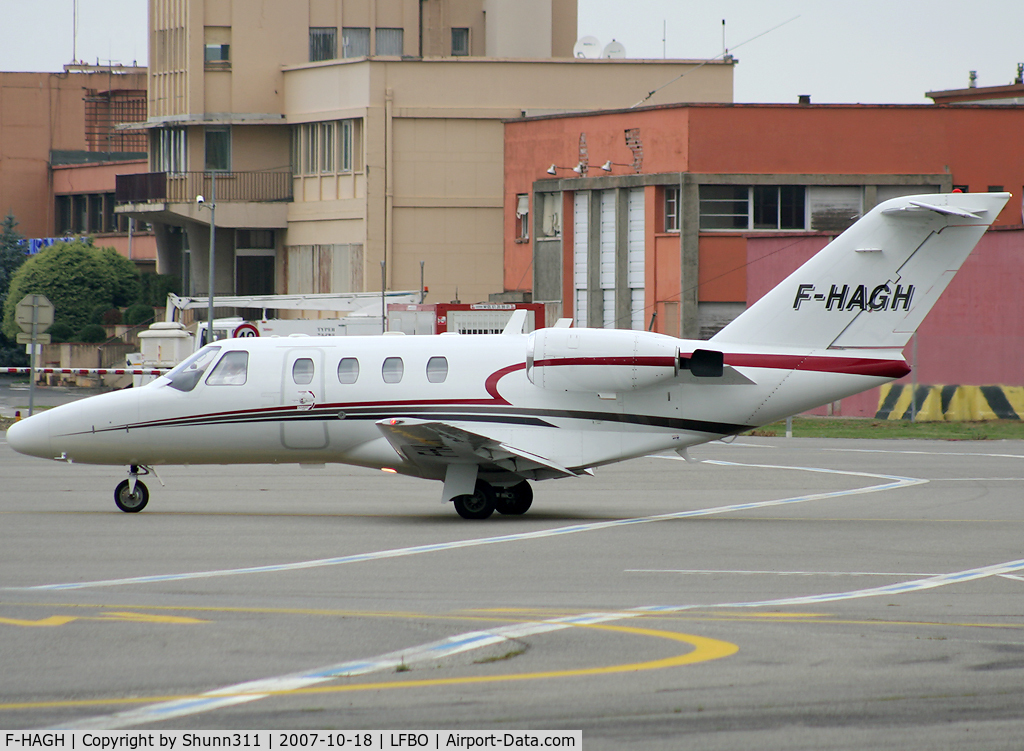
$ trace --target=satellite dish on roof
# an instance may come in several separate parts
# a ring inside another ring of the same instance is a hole
[[[601,54],[601,58],[608,59],[624,59],[626,56],[626,49],[622,44],[613,39],[610,43],[605,46]]]
[[[579,39],[574,46],[573,53],[575,58],[582,58],[595,59],[601,56],[602,45],[596,37],[590,36],[584,36]]]

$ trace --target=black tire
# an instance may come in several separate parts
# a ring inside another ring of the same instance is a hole
[[[489,483],[478,480],[473,495],[460,495],[452,499],[458,514],[465,519],[487,519],[494,513],[496,500],[495,493]]]
[[[495,510],[504,515],[521,515],[526,513],[532,505],[533,497],[533,490],[529,483],[524,480],[516,485],[497,491],[496,498]]]
[[[148,503],[149,497],[148,489],[144,483],[140,481],[136,481],[135,494],[129,492],[130,480],[123,480],[116,488],[114,494],[115,503],[120,510],[127,513],[136,513],[142,511]]]

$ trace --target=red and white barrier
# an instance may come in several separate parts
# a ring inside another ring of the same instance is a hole
[[[33,372],[47,374],[86,375],[161,375],[169,371],[169,369],[141,369],[119,368],[115,369],[93,368],[35,368]],[[27,367],[9,367],[0,369],[0,374],[28,374],[34,369]]]

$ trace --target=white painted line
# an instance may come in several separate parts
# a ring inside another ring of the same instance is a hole
[[[927,483],[929,480],[880,474],[817,468],[740,463],[706,460],[706,464],[804,471],[887,480],[881,484],[859,488],[806,495],[782,499],[738,504],[635,518],[579,524],[531,532],[447,542],[370,552],[332,558],[242,568],[134,577],[119,579],[39,585],[24,587],[4,587],[0,590],[37,591],[60,591],[104,587],[147,584],[230,576],[284,572],[396,558],[487,545],[541,539],[669,520],[716,515],[883,491]],[[681,461],[682,457],[657,457]]]
[[[893,596],[993,576],[1007,576],[1010,572],[1024,570],[1024,560],[1010,562],[881,587],[838,593],[753,602],[702,605],[644,606],[624,611],[596,613],[512,625],[485,631],[476,631],[453,636],[446,639],[362,660],[357,660],[302,672],[235,684],[192,697],[158,703],[114,714],[89,718],[59,726],[53,729],[83,730],[96,728],[115,729],[168,720],[262,699],[274,694],[307,687],[344,677],[357,676],[437,659],[513,639],[553,632],[575,626],[629,619],[650,614],[726,608],[751,608],[809,604],[884,595]]]
[[[529,623],[520,623],[499,628],[456,635],[445,639],[378,656],[281,676],[255,680],[224,687],[191,697],[158,703],[118,713],[69,722],[52,729],[78,730],[93,729],[115,729],[168,720],[258,700],[283,692],[292,691],[337,679],[396,669],[401,665],[411,665],[438,660],[453,655],[512,640],[569,628],[574,626],[601,623],[636,616],[618,612],[608,613],[594,613]]]
[[[1024,459],[1024,455],[969,452],[956,452],[909,450],[873,449],[842,448],[822,448],[821,451],[866,453],[908,454],[950,456],[969,456],[984,457],[1005,458]]]
[[[683,569],[627,569],[624,573],[668,573],[694,575],[713,575],[717,574],[740,575],[804,576],[845,577],[876,576],[887,577],[906,577],[910,576],[925,577],[936,575],[929,573],[888,572],[819,572],[797,571],[747,570],[705,570]]]
[[[930,478],[930,482],[947,482],[970,481],[981,481],[985,482],[998,481],[1023,482],[1024,478],[1018,477],[981,477],[969,478]]]
[[[711,606],[652,606],[639,609],[645,612],[675,612],[694,609],[700,607],[735,608],[768,607],[810,604],[862,598],[903,594],[994,576],[1001,576],[1024,570],[1024,559],[947,574],[937,575],[915,580],[873,588],[850,591],[763,601],[724,603]]]

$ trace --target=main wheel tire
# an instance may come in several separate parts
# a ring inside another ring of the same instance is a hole
[[[496,503],[495,492],[489,483],[478,480],[473,494],[456,496],[453,501],[457,513],[464,519],[487,519],[494,513]]]
[[[521,515],[526,513],[532,505],[533,497],[533,491],[528,481],[524,480],[519,483],[496,493],[496,499],[495,510],[504,515]]]
[[[130,480],[123,480],[116,488],[114,494],[115,503],[120,510],[127,513],[137,513],[144,509],[148,502],[149,498],[148,489],[145,484],[140,481],[136,481],[135,490],[134,494],[130,492]]]

